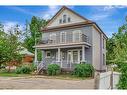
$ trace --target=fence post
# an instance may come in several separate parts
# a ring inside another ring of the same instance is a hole
[[[100,73],[98,71],[96,75],[95,73],[95,83],[94,81],[95,85],[95,89],[99,89],[99,85],[100,77]]]
[[[110,82],[111,89],[113,89],[113,68],[111,66],[111,71]]]

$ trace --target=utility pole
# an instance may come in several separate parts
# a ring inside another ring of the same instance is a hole
[[[35,47],[35,59],[34,57],[35,61],[34,59],[35,64],[39,64],[37,62],[37,48]],[[35,46],[37,45],[36,33],[36,29],[35,31]],[[37,26],[33,26],[35,27]],[[33,28],[35,29],[37,28]]]

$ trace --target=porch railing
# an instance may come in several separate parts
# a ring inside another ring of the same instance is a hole
[[[50,60],[47,59],[47,60],[44,60],[38,64],[37,69],[38,73],[41,69],[47,69],[47,68],[49,64],[58,64],[61,68],[64,68],[64,69],[74,69],[75,66],[77,63],[74,63],[74,62],[68,62],[67,60],[63,60],[59,62],[57,60],[51,60],[51,59]],[[48,60],[48,61],[47,60]]]
[[[79,40],[76,40],[76,42],[73,38],[73,34],[71,37],[67,37],[67,34],[66,37],[67,38],[69,39],[65,39],[65,42],[60,42],[61,38],[57,36],[56,36],[54,40],[49,39],[45,40],[44,39],[40,40],[38,44],[59,44],[63,43],[61,44],[66,43],[70,43],[83,42],[90,43],[89,40],[88,36],[84,35],[86,34],[82,34],[79,36]]]

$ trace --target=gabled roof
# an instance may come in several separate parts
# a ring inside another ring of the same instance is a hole
[[[45,27],[46,29],[47,27],[50,23],[54,21],[57,16],[66,9],[70,11],[79,17],[87,21],[91,21],[82,16],[70,9],[65,6],[63,6],[54,16],[50,19],[48,23]]]
[[[92,21],[87,19],[84,17],[80,15],[74,11],[70,9],[65,6],[63,6],[54,16],[50,19],[48,23],[42,30],[42,31],[46,31],[44,32],[56,29],[58,29],[62,28],[60,29],[74,26],[78,25],[76,26],[81,25],[90,25],[88,24],[94,25],[98,30],[99,28],[99,32],[100,31],[104,34],[107,39],[108,37],[106,35],[96,23]],[[85,22],[75,23],[67,25],[64,25],[52,27],[47,27],[48,25],[54,21],[57,17],[58,16],[60,16],[58,15],[66,9],[70,11],[79,17],[85,20],[83,21]]]

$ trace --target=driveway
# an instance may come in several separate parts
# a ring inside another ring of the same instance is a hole
[[[54,79],[42,77],[0,77],[0,89],[94,89],[94,79],[82,80],[70,80]]]

